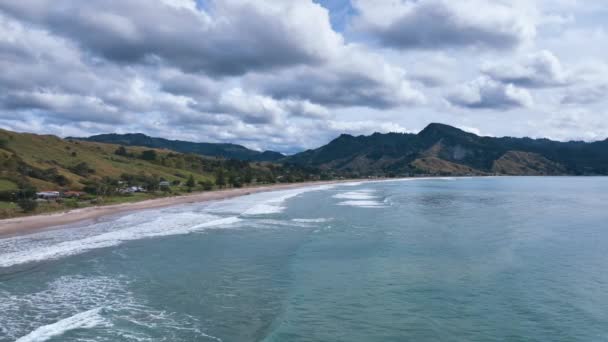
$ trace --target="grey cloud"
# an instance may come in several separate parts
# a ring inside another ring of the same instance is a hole
[[[549,51],[542,51],[538,53],[531,55],[520,61],[495,63],[484,66],[482,71],[487,75],[494,79],[503,83],[511,83],[521,87],[539,88],[548,87],[558,87],[568,85],[569,81],[565,70],[557,57]]]
[[[608,84],[599,84],[592,86],[574,87],[568,90],[561,100],[561,104],[584,105],[588,105],[608,100]]]
[[[354,4],[360,12],[360,16],[355,22],[355,29],[369,34],[383,45],[399,49],[436,49],[456,47],[481,47],[497,49],[511,49],[531,39],[535,34],[535,24],[531,19],[521,15],[513,6],[505,3],[470,0],[461,1],[443,0],[428,0],[389,2],[380,2],[372,0],[356,0]]]
[[[332,50],[341,44],[341,37],[330,28],[325,10],[311,3],[273,1],[261,3],[247,3],[236,0],[217,1],[212,3],[213,12],[204,12],[193,6],[188,7],[172,5],[170,0],[158,1],[134,0],[111,2],[96,0],[77,2],[66,0],[22,0],[17,2],[1,0],[0,8],[8,13],[46,28],[55,33],[72,39],[89,51],[111,60],[125,63],[161,61],[178,67],[189,72],[203,72],[214,75],[240,75],[252,70],[265,70],[303,64],[312,65],[319,64],[331,56]],[[311,20],[304,21],[292,19],[301,13]]]
[[[516,108],[527,107],[532,106],[533,102],[532,96],[524,89],[518,88],[511,84],[503,84],[484,77],[481,77],[473,81],[463,85],[456,89],[446,96],[447,101],[455,106],[471,109],[485,109],[508,110]]]
[[[342,52],[343,56],[322,67],[313,68],[305,67],[287,70],[273,75],[257,75],[251,78],[251,83],[260,88],[266,93],[278,99],[291,99],[306,100],[326,106],[335,107],[359,106],[382,109],[398,107],[404,105],[417,105],[425,103],[425,96],[413,87],[406,76],[405,70],[388,64],[381,58],[357,47],[348,47]]]

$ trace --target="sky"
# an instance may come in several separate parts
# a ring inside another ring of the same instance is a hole
[[[93,134],[141,132],[152,136],[193,141],[238,143],[254,149],[293,153],[325,144],[342,133],[357,135],[378,132],[417,132],[433,121],[449,124],[480,135],[546,137],[558,140],[602,140],[608,137],[608,1],[584,0],[171,0],[0,0],[0,127],[9,130],[66,136],[88,136]]]

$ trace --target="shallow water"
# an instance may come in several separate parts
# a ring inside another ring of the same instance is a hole
[[[0,341],[487,341],[608,341],[608,178],[563,178],[506,178],[434,179],[351,184],[265,193],[213,203],[183,206],[132,213],[77,227],[0,240]]]

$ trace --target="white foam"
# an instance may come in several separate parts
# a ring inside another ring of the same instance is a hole
[[[335,185],[322,185],[256,194],[205,204],[192,204],[170,208],[150,210],[132,213],[116,218],[83,226],[14,237],[0,240],[0,268],[74,255],[95,249],[117,246],[123,242],[147,238],[186,234],[207,228],[231,225],[240,221],[240,217],[272,214],[279,213],[285,209],[283,203],[287,200],[306,192],[330,189]]]
[[[262,204],[258,204],[244,212],[243,215],[261,215],[274,214],[282,212],[285,208],[284,207],[277,204],[263,203]]]
[[[116,246],[124,242],[146,238],[186,234],[206,228],[232,224],[241,220],[236,217],[229,217],[223,218],[213,215],[198,215],[181,213],[181,215],[163,216],[132,226],[133,227],[109,231],[96,235],[88,236],[83,238],[29,248],[23,249],[0,255],[0,267],[8,267],[20,264],[64,257],[81,253],[95,249]],[[195,224],[202,220],[208,220],[201,224]]]
[[[115,276],[111,277],[101,276],[81,275],[79,276],[62,276],[46,284],[41,284],[28,293],[23,293],[20,288],[0,288],[0,340],[13,341],[22,336],[18,341],[67,340],[59,336],[71,330],[90,328],[103,329],[104,341],[156,341],[148,332],[154,331],[164,336],[171,336],[178,331],[182,334],[186,332],[192,337],[188,340],[199,340],[201,336],[214,338],[201,330],[200,318],[185,314],[156,309],[148,305],[144,299],[133,295],[129,290],[130,279],[126,276]]]
[[[381,203],[377,201],[371,200],[350,200],[348,201],[343,201],[338,203],[338,205],[345,206],[349,206],[367,208],[382,208],[387,207]]]
[[[379,201],[379,197],[374,194],[376,190],[370,189],[360,189],[360,190],[344,192],[334,195],[333,198],[345,200],[338,203],[338,205],[345,206],[349,206],[365,208],[379,208],[384,207],[384,204]]]
[[[353,191],[340,193],[333,196],[333,198],[341,199],[356,200],[373,200],[377,198],[377,196],[372,195],[373,191],[371,190],[364,189],[364,190]]]
[[[54,337],[60,336],[69,331],[77,329],[86,329],[93,328],[100,325],[106,325],[108,324],[100,314],[102,308],[96,308],[91,310],[85,311],[51,324],[40,327],[26,335],[16,340],[16,342],[41,342],[46,341]]]
[[[287,200],[307,192],[331,189],[335,185],[323,185],[321,186],[307,187],[289,190],[285,190],[274,193],[270,193],[271,197],[267,199],[255,198],[253,199],[259,202],[254,202],[253,206],[245,210],[242,215],[249,216],[275,214],[284,211],[283,203]]]
[[[325,218],[306,219],[296,218],[297,219],[292,219],[293,222],[304,223],[322,223],[331,221],[331,219]]]

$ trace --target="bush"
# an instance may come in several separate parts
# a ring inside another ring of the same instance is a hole
[[[69,208],[79,208],[79,202],[77,199],[73,198],[72,199],[68,199],[64,200],[64,205]]]
[[[22,209],[22,211],[27,213],[35,211],[39,203],[32,199],[26,198],[22,198],[24,199],[20,199],[17,201],[17,205]]]
[[[86,162],[82,162],[74,166],[69,167],[68,169],[72,172],[80,176],[84,177],[88,177],[90,174],[94,174],[95,170],[90,167],[89,166]]]
[[[0,219],[4,219],[12,217],[12,210],[8,209],[6,209],[2,208],[1,210],[0,208]]]
[[[196,184],[194,178],[192,174],[191,174],[188,179],[186,183],[186,185],[188,189],[189,192],[194,188]]]
[[[125,147],[124,146],[120,146],[115,150],[114,154],[120,156],[128,156],[128,153]]]
[[[146,150],[141,153],[140,158],[144,160],[153,161],[157,159],[157,155],[156,151],[152,150]]]
[[[203,190],[208,191],[212,190],[213,188],[213,182],[209,181],[200,181],[199,184],[200,185],[203,187]]]

